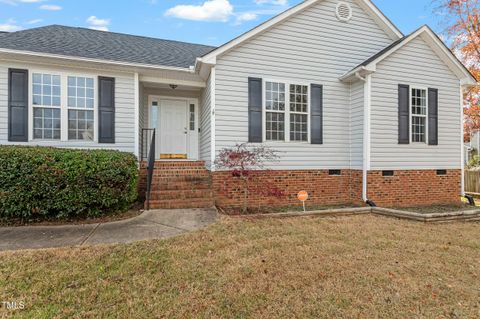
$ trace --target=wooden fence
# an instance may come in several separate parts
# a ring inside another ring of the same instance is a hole
[[[466,193],[475,194],[480,194],[480,171],[469,170],[465,170],[465,191]]]

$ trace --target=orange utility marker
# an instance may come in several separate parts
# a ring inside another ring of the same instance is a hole
[[[300,191],[297,196],[297,197],[303,204],[303,209],[305,213],[306,211],[305,202],[307,201],[309,197],[308,192],[304,191]]]

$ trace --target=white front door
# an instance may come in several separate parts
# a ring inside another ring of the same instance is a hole
[[[160,131],[158,136],[159,138],[160,158],[165,159],[186,159],[188,154],[187,143],[188,132],[187,127],[187,101],[177,100],[164,100],[160,100],[159,127]]]

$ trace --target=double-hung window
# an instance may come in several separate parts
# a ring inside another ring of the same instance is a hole
[[[35,73],[34,72],[32,81],[33,83],[32,91],[33,115],[33,135],[35,139],[54,140],[59,140],[61,136],[61,85],[60,76],[58,75]]]
[[[267,141],[293,141],[308,142],[309,97],[308,99],[309,91],[308,86],[304,85],[283,83],[279,82],[267,82],[265,84],[265,137]]]
[[[412,88],[411,91],[411,134],[412,142],[422,143],[426,143],[427,139],[427,111],[428,107],[427,102],[427,90],[425,89]]]
[[[265,102],[266,112],[266,139],[269,141],[285,141],[285,117],[286,113],[285,108],[286,103],[285,99],[286,99],[285,89],[286,85],[284,83],[270,82],[266,82],[266,98]]]
[[[68,136],[69,140],[82,140],[93,141],[94,137],[94,78],[82,77],[68,76]]]
[[[32,94],[31,99],[32,103],[33,123],[33,139],[40,140],[75,140],[94,141],[94,136],[95,81],[93,77],[84,77],[74,76],[67,74],[63,75],[38,72],[32,72]]]
[[[308,141],[308,86],[291,84],[290,87],[290,141],[301,141],[305,142]]]

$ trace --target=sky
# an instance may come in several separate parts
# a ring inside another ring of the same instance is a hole
[[[54,24],[91,28],[100,30],[124,33],[210,45],[220,45],[249,30],[262,22],[302,1],[300,0],[114,0],[0,0],[0,31],[14,31]],[[441,15],[436,14],[431,0],[374,0],[375,4],[395,23],[403,33],[408,34],[426,23],[439,33],[443,32]]]

